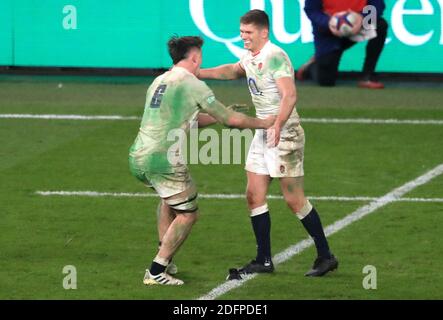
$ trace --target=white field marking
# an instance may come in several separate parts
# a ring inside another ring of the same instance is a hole
[[[349,124],[401,124],[424,125],[443,125],[443,120],[433,120],[405,119],[380,119],[358,118],[302,118],[301,123],[326,123]],[[35,119],[58,120],[139,120],[142,118],[135,116],[107,115],[79,115],[35,114],[0,114],[0,118],[7,119]]]
[[[36,191],[36,194],[43,196],[74,196],[97,197],[151,197],[158,198],[158,195],[153,193],[116,193],[108,192],[86,191]],[[354,197],[336,196],[308,196],[308,199],[320,201],[373,201],[379,199],[375,197],[356,196]],[[208,199],[245,199],[245,194],[199,194],[198,197]],[[392,201],[401,202],[443,202],[443,198],[399,198]],[[267,199],[283,199],[282,195],[268,195]]]
[[[0,118],[11,119],[38,119],[61,120],[139,120],[142,118],[135,116],[131,116],[109,115],[68,115],[44,114],[0,114]]]
[[[411,191],[419,186],[424,184],[443,173],[443,164],[441,164],[424,174],[413,180],[408,182],[401,186],[374,200],[370,203],[359,208],[350,214],[328,226],[325,229],[325,235],[329,236],[341,230],[354,222],[359,220],[380,208],[399,199],[405,194]],[[257,276],[257,274],[253,274],[240,281],[227,281],[218,286],[206,294],[198,298],[198,300],[213,300],[230,291],[243,285],[245,282],[250,280]],[[273,258],[275,266],[286,261],[314,244],[313,239],[309,238],[299,242],[296,244],[289,247],[283,251],[277,254]]]
[[[301,121],[303,123],[329,123],[346,124],[409,124],[416,125],[420,124],[425,125],[443,125],[443,120],[428,120],[406,119],[379,119],[357,118],[324,118],[302,118]]]

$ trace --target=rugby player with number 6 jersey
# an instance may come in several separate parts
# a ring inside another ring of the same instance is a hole
[[[226,107],[216,99],[211,89],[202,81],[196,78],[202,62],[202,50],[203,40],[199,37],[187,36],[185,37],[172,37],[168,42],[168,49],[174,65],[171,69],[155,79],[147,91],[144,113],[138,133],[129,153],[129,165],[131,173],[138,179],[155,190],[161,199],[158,210],[158,219],[157,223],[160,245],[156,256],[153,260],[150,268],[146,270],[143,281],[144,285],[183,285],[183,281],[170,275],[177,272],[169,272],[172,258],[189,234],[193,225],[197,219],[197,190],[189,173],[183,153],[183,146],[168,138],[175,130],[189,131],[192,122],[197,121],[201,127],[218,122],[230,127],[245,128],[270,128],[276,117],[253,118],[234,111]]]

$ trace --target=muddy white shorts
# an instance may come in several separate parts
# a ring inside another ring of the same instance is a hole
[[[303,129],[297,121],[289,119],[282,130],[279,143],[276,147],[268,148],[266,141],[266,130],[262,129],[257,129],[251,144],[246,162],[245,169],[250,172],[277,178],[282,177],[299,177],[304,175],[303,166],[305,137]]]

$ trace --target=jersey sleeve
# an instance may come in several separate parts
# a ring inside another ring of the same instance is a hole
[[[229,117],[234,113],[233,111],[229,109],[216,99],[214,98],[209,98],[205,100],[204,100],[201,106],[204,111],[217,120],[217,122],[224,124],[227,124],[228,122]]]
[[[192,95],[198,106],[201,108],[208,102],[206,101],[211,101],[215,100],[215,97],[213,91],[202,81],[197,79],[193,82],[192,86],[191,91],[192,89]]]
[[[237,63],[243,70],[246,70],[246,68],[244,64],[244,61],[246,56],[247,55],[243,54],[240,59]]]
[[[274,79],[285,77],[293,77],[294,75],[294,71],[292,65],[287,56],[280,52],[272,55],[270,59],[270,66],[269,64],[270,71],[273,76]]]
[[[226,124],[230,116],[233,112],[225,107],[222,103],[217,100],[213,92],[203,81],[196,79],[193,85],[193,95],[199,109],[207,113],[215,118],[218,122]]]

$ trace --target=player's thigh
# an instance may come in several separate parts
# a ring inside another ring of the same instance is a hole
[[[271,148],[266,147],[264,156],[267,169],[269,171],[269,175],[273,178],[292,177],[299,177],[304,175],[303,163],[304,161],[304,153],[305,137],[303,128],[299,125],[295,119],[289,119],[282,131],[279,143],[277,147]]]
[[[169,197],[163,199],[163,200],[173,213],[178,214],[188,213],[197,211],[197,191],[195,186],[191,186],[179,193]]]
[[[160,198],[160,202],[157,208],[157,217],[158,227],[161,228],[167,228],[167,227],[174,219],[176,215],[174,211],[168,206],[165,200],[161,199]]]
[[[168,174],[147,174],[147,178],[167,206],[172,210],[174,214],[192,212],[196,212],[198,208],[197,203],[197,191],[194,183],[187,169]]]
[[[266,195],[268,191],[269,185],[271,181],[271,177],[268,175],[257,174],[249,171],[247,171],[247,181],[246,194],[248,202],[250,209],[266,204]]]
[[[248,172],[254,173],[258,175],[269,175],[269,172],[267,168],[265,159],[264,155],[266,142],[265,141],[265,130],[257,129],[254,136],[253,140],[251,142],[248,153],[245,166],[245,170]]]

